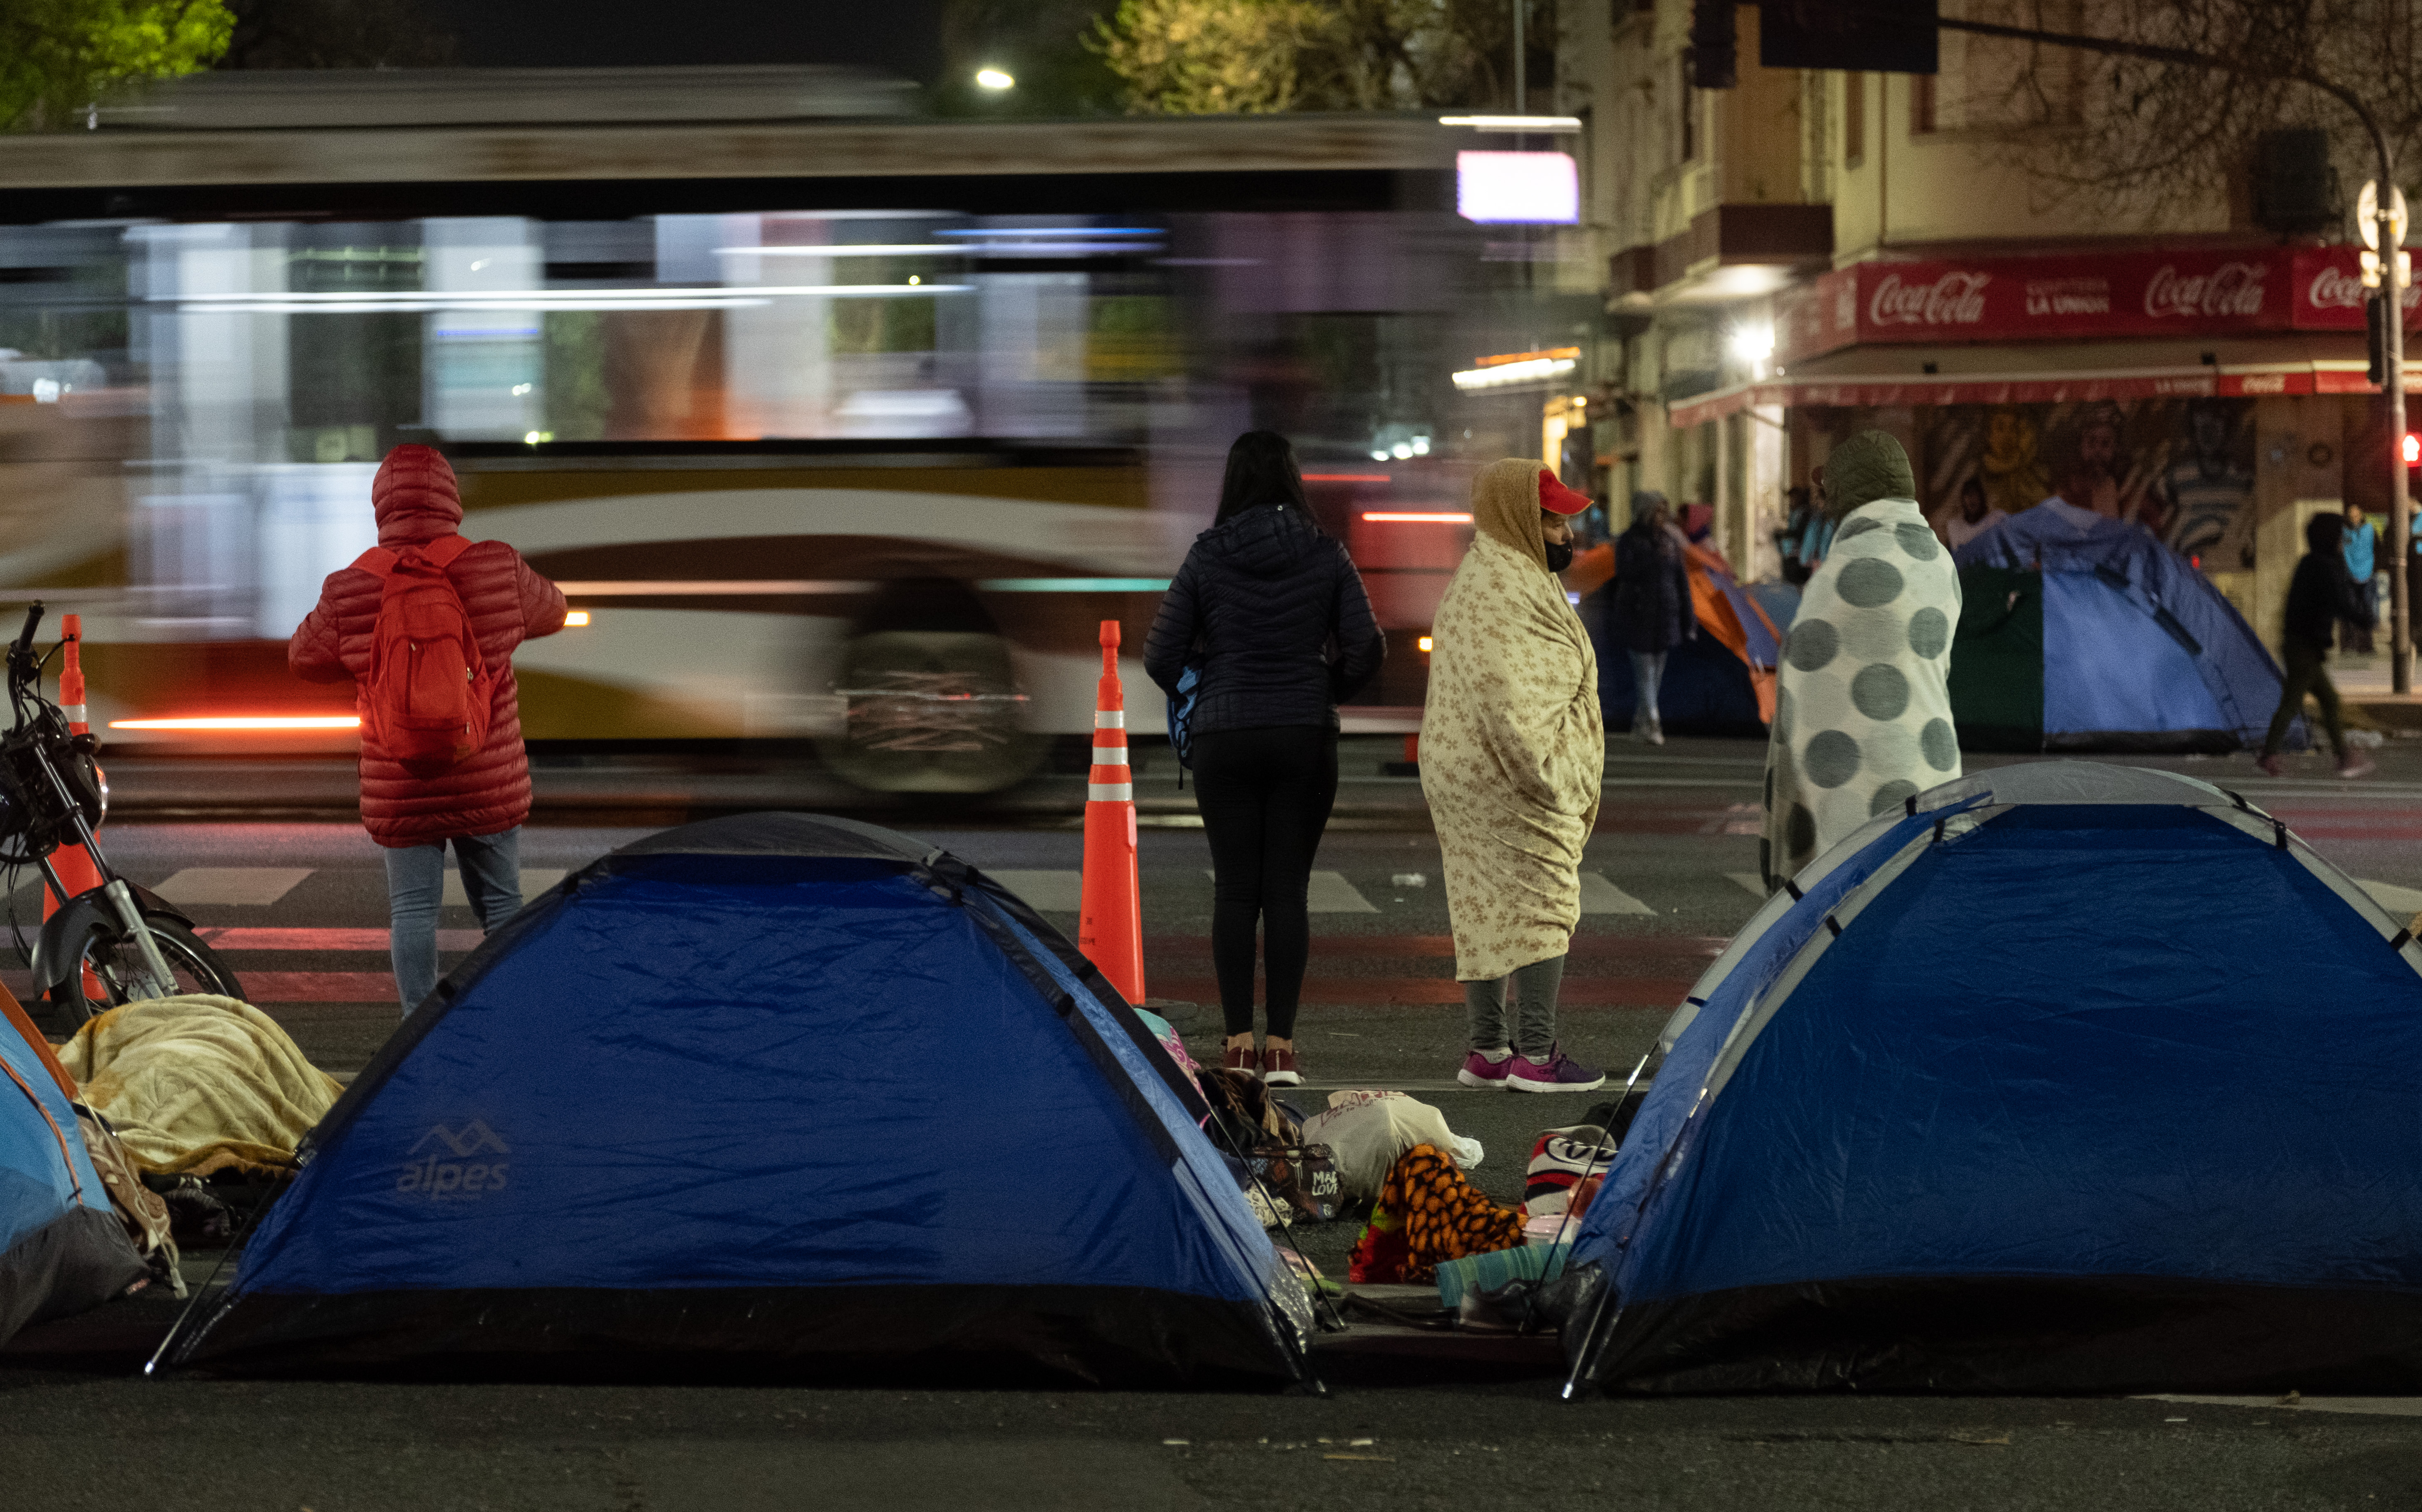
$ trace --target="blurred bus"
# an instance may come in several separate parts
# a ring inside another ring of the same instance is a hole
[[[381,456],[405,441],[443,448],[463,480],[466,535],[509,540],[568,591],[575,624],[517,655],[526,732],[536,746],[810,740],[837,772],[871,789],[979,792],[1013,784],[1091,729],[1099,620],[1122,621],[1129,703],[1151,730],[1158,701],[1135,662],[1160,592],[1214,504],[1227,441],[1259,424],[1295,437],[1324,523],[1355,550],[1395,645],[1376,706],[1419,704],[1419,638],[1470,530],[1458,518],[1471,461],[1537,447],[1540,384],[1455,387],[1480,355],[1548,345],[1527,254],[1455,214],[1455,152],[1471,137],[1429,117],[1167,118],[1038,123],[908,119],[899,88],[826,70],[751,69],[202,75],[97,112],[94,131],[10,137],[0,183],[0,603],[38,596],[86,615],[94,718],[114,743],[222,754],[350,750],[350,694],[289,679],[282,645],[329,573],[374,542],[367,490]]]

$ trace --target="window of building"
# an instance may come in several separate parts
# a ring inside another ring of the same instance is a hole
[[[1844,161],[1848,166],[1858,166],[1864,162],[1864,112],[1866,83],[1864,73],[1853,72],[1846,74],[1844,101]]]
[[[1691,87],[1688,58],[1684,56],[1676,59],[1679,157],[1682,162],[1695,160],[1697,148],[1695,114],[1698,102],[1696,92]]]

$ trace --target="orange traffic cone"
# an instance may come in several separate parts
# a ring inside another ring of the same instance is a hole
[[[1099,631],[1103,656],[1084,829],[1085,845],[1077,945],[1132,1005],[1145,1002],[1138,868],[1138,833],[1122,689],[1115,663],[1120,639],[1119,621],[1104,620]]]
[[[88,734],[86,682],[80,662],[81,637],[80,616],[71,614],[62,617],[63,648],[58,698],[71,735]],[[82,845],[67,845],[55,851],[50,860],[62,884],[74,896],[102,885],[101,876]],[[47,920],[63,903],[54,895],[45,881],[42,916]]]

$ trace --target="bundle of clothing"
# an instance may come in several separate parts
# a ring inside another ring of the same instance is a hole
[[[214,995],[192,994],[125,1005],[89,1021],[59,1052],[60,1064],[78,1084],[78,1100],[103,1115],[144,1175],[207,1177],[225,1172],[272,1179],[291,1172],[298,1143],[342,1094],[342,1084],[311,1065],[279,1025],[252,1005]]]
[[[1435,1280],[1439,1263],[1523,1245],[1525,1210],[1499,1205],[1472,1186],[1450,1156],[1426,1143],[1408,1151],[1389,1171],[1369,1223],[1349,1258],[1349,1281],[1360,1284],[1423,1283]]]

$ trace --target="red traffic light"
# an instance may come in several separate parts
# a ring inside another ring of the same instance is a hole
[[[2422,465],[2422,436],[2409,431],[2402,438],[2402,456],[2405,465],[2411,467]]]

